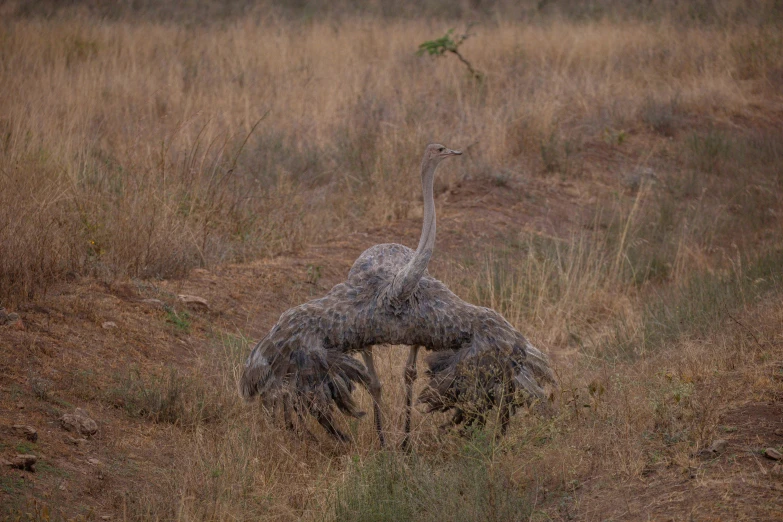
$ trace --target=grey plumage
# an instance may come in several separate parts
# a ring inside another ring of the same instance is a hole
[[[423,347],[432,352],[427,358],[429,383],[419,400],[432,411],[456,411],[451,424],[482,422],[487,412],[495,406],[501,409],[504,430],[510,416],[519,405],[544,396],[543,384],[555,383],[546,356],[534,347],[496,311],[466,303],[426,271],[434,247],[436,222],[432,186],[435,171],[442,158],[460,154],[435,143],[427,146],[422,163],[422,182],[425,206],[422,236],[416,251],[398,244],[376,245],[363,252],[351,268],[346,282],[336,285],[325,296],[286,311],[272,329],[253,349],[247,360],[240,384],[241,393],[246,399],[256,395],[285,397],[297,411],[309,411],[335,438],[346,438],[334,425],[332,413],[334,405],[347,415],[362,416],[352,396],[356,384],[367,387],[373,395],[377,428],[383,444],[380,422],[380,387],[372,362],[372,346],[381,344]],[[407,403],[406,435],[410,424],[410,397],[415,370],[415,347],[406,369]],[[356,353],[363,353],[365,365],[352,356]]]

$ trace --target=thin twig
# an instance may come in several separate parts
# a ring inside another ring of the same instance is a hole
[[[751,329],[741,322],[736,318],[726,309],[727,316],[734,321],[738,325],[750,334],[750,335],[758,346],[763,349],[764,347],[758,339]]]
[[[474,78],[478,80],[482,80],[482,74],[476,71],[472,66],[469,61],[468,61],[460,54],[458,50],[454,49],[450,49],[449,51],[455,54],[467,67]]]

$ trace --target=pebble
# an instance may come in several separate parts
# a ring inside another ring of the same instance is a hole
[[[178,295],[178,299],[185,304],[188,308],[195,309],[200,309],[209,310],[210,308],[207,301],[204,298],[197,296],[182,294]]]
[[[5,308],[0,308],[0,325],[13,324],[20,320],[19,314],[15,313],[8,313]]]
[[[36,429],[30,426],[22,425],[14,425],[10,428],[14,434],[18,436],[21,436],[32,442],[36,442],[38,439],[38,434]]]
[[[724,439],[719,439],[712,442],[711,447],[700,450],[695,456],[705,458],[709,458],[714,457],[724,452],[728,446],[728,441]]]
[[[73,414],[65,414],[60,418],[61,424],[64,429],[82,434],[83,435],[94,435],[98,430],[98,424],[91,418],[90,418],[86,411],[80,408],[77,408]]]
[[[87,444],[88,440],[87,439],[82,437],[78,438],[74,438],[69,436],[67,436],[65,440],[66,442],[76,446],[81,446]]]
[[[764,452],[765,457],[766,457],[773,460],[781,460],[783,457],[780,452],[773,448],[767,448]]]
[[[27,454],[18,454],[9,461],[3,461],[8,465],[13,468],[20,469],[33,472],[35,471],[34,466],[37,461],[37,457],[35,455]]]

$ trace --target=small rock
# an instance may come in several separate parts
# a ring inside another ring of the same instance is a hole
[[[90,465],[98,466],[102,465],[102,463],[99,459],[95,458],[88,458],[87,461]]]
[[[34,427],[23,425],[13,425],[11,430],[15,435],[23,437],[32,442],[36,442],[38,438],[38,434]]]
[[[198,309],[209,310],[209,306],[205,298],[195,296],[182,294],[178,295],[178,299],[188,307],[192,309]]]
[[[778,478],[783,478],[783,464],[777,464],[772,468],[771,473],[771,475]]]
[[[79,447],[84,445],[89,441],[85,438],[75,438],[68,436],[66,436],[65,441],[68,443]]]
[[[18,314],[14,313],[10,313],[4,308],[0,308],[0,326],[16,323],[20,319]]]
[[[64,481],[59,484],[58,489],[61,491],[65,491],[67,488],[66,484]]]
[[[24,331],[25,330],[25,326],[22,320],[21,319],[17,319],[16,321],[10,324],[10,328],[14,330]]]
[[[779,428],[774,430],[774,434],[778,436],[782,436],[783,438],[783,429]]]
[[[704,458],[712,458],[724,452],[728,445],[728,441],[723,439],[719,439],[714,441],[709,448],[702,449],[693,456]]]
[[[36,456],[28,454],[19,454],[12,458],[9,464],[12,468],[20,469],[33,472],[35,471],[34,467],[37,460]]]
[[[640,167],[631,172],[626,174],[623,179],[623,184],[630,190],[635,192],[640,188],[642,184],[649,184],[657,181],[657,177],[653,169],[648,167]]]
[[[115,322],[111,321],[107,321],[102,324],[102,328],[105,329],[112,329],[117,328],[117,324]]]
[[[764,452],[764,456],[770,459],[775,460],[781,460],[782,457],[783,459],[783,455],[778,451],[773,448],[767,448]]]
[[[140,302],[152,305],[156,307],[162,308],[166,305],[165,304],[162,300],[151,298],[147,298],[149,299],[144,299]]]
[[[73,414],[64,414],[60,420],[64,429],[84,435],[94,435],[98,430],[98,424],[91,418],[90,418],[86,411],[80,408],[77,408]]]

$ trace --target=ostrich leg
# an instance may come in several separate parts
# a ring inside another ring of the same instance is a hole
[[[495,438],[498,439],[506,434],[510,422],[511,416],[515,413],[515,409],[513,401],[513,387],[509,385],[506,388],[501,398],[499,406],[499,414],[500,431],[495,433]]]
[[[381,392],[382,386],[374,366],[373,351],[373,347],[371,346],[361,353],[370,378],[369,390],[373,400],[374,420],[381,447],[385,447],[385,438],[382,430],[381,411]]]
[[[417,360],[417,356],[420,346],[413,346],[410,350],[404,373],[404,378],[406,390],[405,403],[405,412],[404,437],[401,444],[401,448],[406,451],[410,449],[410,440],[411,414],[412,405],[413,385],[417,376],[416,364]]]
[[[282,397],[282,403],[284,419],[286,429],[295,433],[296,429],[291,412],[293,408],[290,398],[287,394]]]

